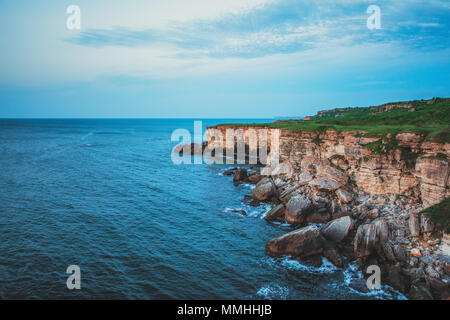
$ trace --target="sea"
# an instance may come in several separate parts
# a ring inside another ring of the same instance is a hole
[[[264,254],[267,241],[293,230],[289,225],[264,221],[264,215],[271,207],[270,203],[252,208],[243,198],[251,193],[253,186],[245,183],[235,185],[230,177],[222,173],[236,165],[203,164],[176,164],[171,160],[172,149],[181,141],[172,141],[172,135],[176,129],[188,129],[194,139],[194,120],[202,121],[202,127],[231,122],[246,123],[272,121],[256,119],[20,119],[0,121],[0,299],[405,299],[402,295],[388,287],[366,293],[355,291],[351,285],[352,279],[361,279],[362,274],[355,264],[349,263],[340,270],[324,259],[321,268],[309,267],[287,257],[275,259]],[[67,273],[69,266],[78,266],[80,278],[80,289],[68,289],[67,282],[72,273]],[[245,216],[233,210],[246,210]]]

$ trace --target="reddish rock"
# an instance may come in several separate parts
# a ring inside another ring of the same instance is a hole
[[[415,248],[411,250],[411,255],[418,258],[422,257],[421,251],[417,248]]]

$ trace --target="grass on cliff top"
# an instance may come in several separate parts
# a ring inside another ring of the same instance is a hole
[[[428,140],[432,140],[438,142],[450,142],[450,98],[437,98],[432,101],[419,100],[406,103],[412,104],[412,108],[408,109],[404,108],[397,108],[386,112],[374,114],[379,107],[351,108],[346,108],[331,110],[324,113],[322,117],[315,116],[310,120],[289,120],[277,121],[272,123],[256,124],[222,124],[228,126],[267,127],[298,131],[323,132],[327,130],[346,131],[354,131],[359,132],[363,135],[376,137],[386,135],[390,133],[394,135],[401,132],[410,132],[424,135]]]
[[[440,229],[444,230],[446,233],[450,233],[450,197],[440,203],[429,208],[428,208],[420,213],[422,214],[427,213]]]

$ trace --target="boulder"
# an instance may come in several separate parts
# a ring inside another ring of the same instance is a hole
[[[420,234],[420,227],[419,216],[416,214],[411,214],[410,216],[408,226],[409,224],[409,229],[411,236],[416,237],[418,237]]]
[[[306,220],[307,223],[324,223],[329,221],[331,217],[330,213],[326,210],[316,210],[311,213],[307,215]]]
[[[233,177],[233,181],[237,182],[246,180],[248,176],[247,173],[247,169],[243,168],[239,168],[241,169],[236,170]]]
[[[336,191],[336,195],[341,203],[346,204],[347,204],[353,201],[353,196],[347,191],[341,188],[337,190]]]
[[[360,226],[357,231],[354,241],[354,253],[356,258],[363,258],[369,256],[372,252],[378,240],[376,229],[376,226],[373,224],[366,224]]]
[[[409,293],[409,299],[412,300],[433,300],[433,297],[431,293],[424,283],[418,283],[416,284],[412,284]]]
[[[342,256],[339,253],[335,248],[331,247],[329,248],[325,248],[323,252],[324,257],[329,260],[332,264],[339,268],[343,268],[344,264]]]
[[[289,255],[296,258],[304,258],[322,253],[325,240],[322,236],[317,226],[309,226],[291,232],[280,237],[267,242],[265,247],[268,254],[272,256],[276,256]]]
[[[416,248],[412,249],[410,253],[411,253],[412,256],[418,258],[422,257],[422,255],[420,249]]]
[[[318,255],[315,255],[297,259],[299,263],[303,264],[304,265],[313,267],[318,268],[322,266],[322,257],[319,253]]]
[[[282,203],[287,203],[292,197],[293,196],[295,191],[297,190],[299,186],[297,185],[290,187],[286,189],[282,192],[281,193],[279,197],[280,201],[284,202]]]
[[[334,242],[338,242],[343,240],[348,234],[352,227],[352,220],[349,216],[345,216],[331,221],[324,226],[321,231],[323,236],[328,240]]]
[[[380,242],[383,242],[388,241],[389,237],[389,225],[385,219],[380,219],[375,221],[374,220],[374,225],[375,225],[378,238]]]
[[[409,259],[408,251],[401,246],[397,244],[398,245],[394,245],[393,249],[395,257],[398,262],[404,263],[408,263]]]
[[[319,165],[317,168],[317,177],[320,178],[328,178],[337,182],[342,185],[346,185],[348,181],[348,175],[344,172],[334,167],[327,165]]]
[[[260,201],[256,199],[253,199],[249,204],[250,206],[255,207],[259,207],[260,205]]]
[[[229,170],[227,170],[222,173],[223,176],[230,176],[234,175],[235,170],[231,169]]]
[[[420,217],[420,223],[422,232],[427,233],[433,232],[435,226],[433,222],[428,214],[421,214]]]
[[[428,265],[425,269],[425,273],[431,277],[434,278],[439,279],[440,277],[439,271],[438,273],[435,269],[436,268],[434,268],[430,265]]]
[[[310,213],[312,209],[312,203],[310,199],[303,195],[297,195],[299,196],[292,197],[289,201],[287,206],[286,217],[286,221],[291,224],[300,224],[304,222],[308,213]]]
[[[229,212],[238,213],[244,216],[247,216],[247,214],[245,210],[232,210]]]
[[[395,289],[398,290],[403,293],[408,293],[410,288],[410,279],[409,275],[404,272],[403,271],[401,267],[397,265],[394,265],[390,267],[387,278],[387,283]]]
[[[280,204],[278,205],[265,214],[264,218],[268,221],[282,221],[284,220],[285,212],[285,208],[283,204]]]
[[[377,209],[373,209],[368,211],[367,211],[362,214],[361,213],[360,219],[363,220],[367,219],[372,220],[374,220],[378,218],[379,216],[379,210]]]
[[[392,244],[389,242],[384,242],[380,243],[380,246],[384,255],[386,258],[388,260],[392,262],[396,262],[396,258],[394,252]]]
[[[249,174],[248,179],[249,183],[253,184],[257,184],[259,182],[263,179],[263,178],[264,177],[259,174],[255,172],[251,172],[253,173]]]
[[[309,185],[318,189],[318,190],[333,191],[339,189],[342,185],[336,181],[329,178],[318,178],[309,182]]]
[[[276,191],[275,186],[271,178],[265,178],[258,182],[252,192],[252,197],[260,201],[265,201],[269,199],[273,196],[275,195]]]
[[[314,176],[309,172],[308,171],[304,171],[298,176],[298,180],[300,184],[306,184],[314,179]]]
[[[350,289],[351,287],[352,289],[362,293],[368,293],[369,291],[368,287],[367,286],[367,281],[364,279],[354,278],[350,281],[349,285]]]
[[[450,285],[448,282],[444,282],[440,280],[435,278],[430,277],[427,279],[431,290],[431,292],[434,298],[439,299],[446,299],[450,298]]]

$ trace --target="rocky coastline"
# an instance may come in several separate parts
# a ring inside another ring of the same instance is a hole
[[[270,240],[266,243],[266,253],[272,257],[288,256],[306,265],[320,267],[323,256],[337,267],[342,269],[347,263],[356,262],[362,270],[367,270],[367,266],[376,265],[381,268],[381,281],[402,293],[410,299],[420,300],[445,299],[450,298],[450,260],[442,249],[448,242],[426,214],[418,215],[422,208],[406,197],[380,195],[372,196],[362,192],[353,194],[342,189],[332,189],[328,185],[306,182],[293,181],[279,177],[265,177],[254,171],[249,172],[244,168],[235,168],[224,172],[224,176],[232,176],[235,183],[248,183],[255,184],[252,194],[244,197],[243,201],[250,201],[256,205],[263,202],[273,204],[273,208],[265,214],[265,220],[291,223],[294,230],[278,238]],[[364,280],[355,279],[351,287],[365,294],[369,291]]]
[[[437,143],[426,140],[423,136],[411,133],[402,133],[384,138],[366,137],[358,132],[339,132],[333,131],[313,132],[280,130],[279,152],[280,164],[290,168],[289,173],[264,176],[260,172],[240,167],[225,171],[222,175],[232,177],[235,183],[248,183],[256,185],[251,195],[245,195],[243,200],[252,206],[258,206],[262,203],[270,203],[274,207],[264,215],[268,222],[276,221],[290,224],[294,230],[276,239],[268,239],[265,248],[267,255],[275,257],[288,256],[306,265],[321,266],[323,256],[337,267],[342,268],[350,263],[356,263],[366,278],[370,275],[365,272],[369,266],[379,266],[381,273],[381,282],[390,286],[410,299],[419,300],[450,299],[450,240],[443,230],[447,227],[435,223],[423,210],[440,202],[449,197],[449,173],[450,144]],[[213,149],[217,146],[226,150],[226,140],[214,141],[214,133],[207,132],[208,141],[199,148],[190,148],[202,151],[206,148]],[[365,279],[356,279],[349,286],[366,294],[368,290]],[[247,144],[246,133],[249,127],[230,127],[238,133],[236,137]],[[372,147],[380,142],[382,147],[388,146],[393,140],[397,144],[395,148],[375,151]],[[225,136],[227,126],[213,127]],[[268,130],[270,138],[271,128],[260,128],[256,130]]]

